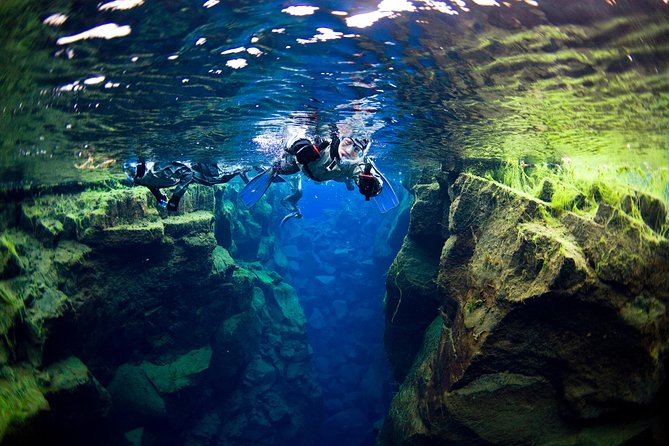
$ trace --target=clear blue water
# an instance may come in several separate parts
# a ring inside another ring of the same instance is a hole
[[[87,169],[75,169],[90,157],[94,167],[107,159],[119,163],[130,158],[216,160],[231,163],[257,163],[280,150],[280,140],[287,123],[307,126],[310,132],[327,135],[337,126],[374,139],[374,153],[392,173],[455,159],[485,159],[524,158],[534,162],[586,155],[625,157],[666,163],[667,20],[669,8],[663,0],[565,2],[553,0],[524,1],[327,1],[303,2],[178,0],[167,2],[138,1],[118,2],[67,1],[52,3],[27,0],[12,0],[0,5],[6,69],[0,76],[0,128],[4,134],[0,163],[3,182],[55,182],[87,175]],[[102,25],[114,27],[106,37],[90,37]],[[289,9],[307,3],[312,9]]]
[[[535,162],[561,160],[631,163],[650,169],[667,169],[669,7],[664,0],[504,1],[314,1],[310,2],[170,0],[119,3],[133,8],[116,10],[107,3],[79,0],[53,2],[6,0],[0,5],[1,51],[5,66],[0,74],[0,182],[3,187],[49,184],[121,174],[122,162],[141,158],[157,160],[213,161],[250,166],[267,162],[280,152],[286,125],[305,126],[310,134],[328,135],[335,129],[374,139],[373,154],[403,197],[402,179],[423,167],[463,160],[502,160],[513,157]],[[302,208],[305,219],[288,221],[279,240],[285,250],[307,247],[320,261],[308,263],[298,273],[285,272],[302,299],[314,352],[314,365],[324,392],[326,418],[353,408],[365,416],[359,425],[343,429],[340,419],[325,421],[321,444],[370,444],[366,436],[382,416],[393,391],[384,363],[382,305],[385,275],[401,239],[387,240],[389,216],[383,221],[371,203],[337,185],[316,185],[306,180]],[[115,38],[84,38],[81,33],[114,23]],[[351,311],[371,311],[367,324],[350,325]],[[335,284],[322,293],[314,293],[314,279]],[[365,368],[374,368],[378,386],[367,385]],[[367,264],[383,241],[392,249]]]

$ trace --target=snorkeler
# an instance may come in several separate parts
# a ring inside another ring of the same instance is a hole
[[[317,183],[331,180],[345,183],[348,190],[354,190],[356,184],[360,192],[368,200],[374,196],[380,211],[385,212],[397,206],[399,202],[391,186],[367,155],[371,143],[365,139],[359,139],[346,136],[342,138],[333,135],[331,142],[325,141],[317,137],[313,143],[308,138],[289,139],[282,155],[273,165],[251,180],[240,193],[240,197],[247,207],[251,207],[260,199],[277,176],[282,175],[291,175],[302,172]],[[301,195],[301,187],[292,186],[293,193],[281,202],[292,212],[287,217],[301,217],[297,203]]]
[[[125,163],[124,168],[125,172],[133,183],[147,187],[157,200],[159,208],[174,212],[178,210],[178,206],[189,185],[193,182],[209,186],[227,183],[239,174],[245,179],[243,170],[233,170],[223,167],[217,163],[196,163],[174,162],[165,163],[145,162],[138,163]],[[169,200],[159,189],[176,186]]]

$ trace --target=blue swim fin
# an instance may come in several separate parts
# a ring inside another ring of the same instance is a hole
[[[265,193],[273,181],[278,175],[276,171],[272,168],[268,168],[249,181],[240,192],[239,195],[242,201],[247,208],[251,208]]]
[[[277,183],[286,182],[286,180],[282,177],[278,175],[277,175],[273,178],[273,182]],[[264,171],[268,168],[264,168],[257,166],[252,167],[258,172],[261,172],[259,173],[266,172]]]
[[[386,178],[378,169],[373,162],[370,160],[374,169],[379,176],[382,180],[384,184],[380,194],[374,198],[375,201],[381,213],[385,213],[393,209],[399,205],[399,200],[393,189],[391,184]]]

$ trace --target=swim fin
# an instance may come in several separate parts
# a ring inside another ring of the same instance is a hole
[[[375,171],[381,178],[384,183],[383,187],[380,194],[374,198],[375,201],[381,213],[387,212],[399,205],[399,200],[390,183],[382,173],[378,169],[374,163],[370,160]]]
[[[273,182],[277,183],[286,182],[286,180],[282,177],[278,175],[276,175],[273,180]],[[258,172],[263,172],[267,169],[257,166],[252,167]]]
[[[247,208],[250,208],[262,197],[278,174],[272,167],[266,169],[261,173],[249,181],[240,192],[239,195],[242,201]]]
[[[302,217],[301,213],[299,211],[295,211],[286,215],[281,221],[279,226],[282,227],[289,219],[294,218],[301,219]]]

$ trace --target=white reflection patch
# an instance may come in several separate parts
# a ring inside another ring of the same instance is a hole
[[[345,35],[341,32],[335,31],[329,28],[321,27],[316,30],[320,33],[315,35],[310,39],[296,39],[298,43],[303,44],[315,43],[319,41],[323,41],[339,39],[343,37],[354,37],[354,35],[349,34]]]
[[[226,66],[230,67],[234,69],[239,69],[243,68],[247,66],[247,62],[246,60],[242,58],[237,58],[239,59],[234,59],[226,61]]]
[[[379,11],[385,11],[400,12],[405,11],[412,12],[416,10],[416,8],[410,1],[404,0],[383,0],[378,6]]]
[[[43,20],[43,24],[51,26],[59,26],[65,23],[65,22],[68,18],[68,16],[60,13],[56,13],[49,16]]]
[[[105,80],[105,76],[94,76],[96,77],[91,77],[84,80],[84,84],[87,85],[96,85],[101,83]]]
[[[221,2],[218,0],[208,0],[202,5],[206,8],[211,8],[217,5],[217,4]]]
[[[295,16],[302,16],[311,15],[315,13],[315,11],[319,9],[319,7],[309,6],[291,6],[280,11]]]
[[[206,38],[202,37],[197,40],[195,44],[197,46],[203,45],[207,40]]]
[[[427,8],[443,13],[451,15],[456,15],[459,13],[450,6],[443,2],[439,1],[425,0],[424,2]],[[467,12],[468,10],[464,4],[465,3],[461,1],[462,5],[459,4],[463,11]]]
[[[383,18],[392,16],[394,13],[387,11],[376,11],[368,13],[358,14],[345,18],[347,26],[357,28],[364,28],[368,27],[372,25],[379,20]]]
[[[59,38],[56,42],[59,45],[66,45],[81,40],[85,40],[93,38],[99,38],[110,39],[118,37],[123,37],[128,35],[131,33],[131,29],[129,25],[120,26],[114,23],[103,24],[78,34]]]
[[[144,2],[144,0],[115,0],[108,3],[102,4],[99,8],[100,11],[109,10],[127,10],[142,5]]]
[[[474,3],[480,6],[500,6],[498,2],[495,0],[472,0],[473,2]]]
[[[78,91],[83,89],[83,86],[79,84],[79,80],[74,82],[70,84],[67,84],[59,88],[60,91]]]
[[[222,51],[221,53],[222,55],[233,54],[242,52],[246,51],[246,48],[244,47],[236,47],[238,48],[234,48]]]

